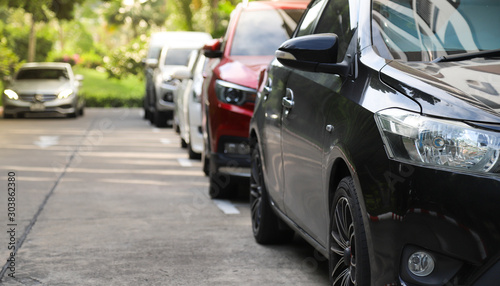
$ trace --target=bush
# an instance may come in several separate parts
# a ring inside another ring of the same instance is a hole
[[[28,46],[29,36],[30,30],[28,25],[22,28],[14,27],[7,27],[4,31],[5,37],[10,40],[7,42],[7,46],[18,56],[18,58],[24,61],[27,60],[28,50]],[[35,61],[40,62],[46,61],[47,56],[52,49],[54,41],[52,35],[44,30],[39,30],[36,35],[35,57]]]
[[[131,94],[123,94],[121,95],[111,94],[105,91],[94,91],[91,93],[85,92],[86,106],[89,107],[103,107],[107,108],[112,107],[142,107],[143,103],[142,102],[143,100],[142,95],[138,96]]]
[[[142,78],[143,76],[143,65],[142,61],[146,56],[147,52],[146,48],[145,41],[139,37],[127,45],[114,50],[111,52],[104,62],[105,62],[104,68],[105,68],[110,78],[120,79],[130,75],[138,76]]]
[[[22,63],[20,63],[19,58],[12,50],[8,48],[4,41],[0,41],[0,81],[3,81],[4,77],[8,76],[12,76]]]
[[[136,76],[129,75],[120,80],[113,78],[107,78],[105,70],[101,72],[94,69],[89,69],[76,66],[74,69],[75,74],[82,74],[84,77],[83,85],[79,93],[85,97],[87,107],[141,107],[142,105],[144,90],[144,82]]]
[[[80,61],[79,65],[83,67],[88,68],[94,69],[98,67],[103,65],[103,57],[94,52],[89,52],[81,55]]]

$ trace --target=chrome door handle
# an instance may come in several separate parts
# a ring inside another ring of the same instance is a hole
[[[265,101],[269,98],[268,97],[272,91],[272,82],[271,78],[268,78],[266,83],[263,88],[262,93],[264,101]]]
[[[284,98],[282,100],[282,104],[285,108],[289,109],[293,108],[294,104],[294,95],[293,91],[289,88],[286,89],[286,94]]]
[[[286,108],[290,109],[293,108],[294,104],[294,101],[287,98],[283,98],[282,101],[282,105]]]

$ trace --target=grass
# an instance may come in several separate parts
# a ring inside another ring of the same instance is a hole
[[[107,78],[107,74],[93,69],[74,67],[73,69],[75,74],[80,74],[84,76],[83,84],[79,92],[86,98],[86,107],[143,107],[144,84],[143,81],[136,76],[130,76],[121,80]],[[0,92],[2,92],[4,87],[2,81],[0,81]],[[0,107],[2,104],[2,100],[0,95]]]
[[[107,78],[107,74],[93,69],[74,67],[74,73],[84,75],[83,85],[80,89],[80,93],[86,98],[86,107],[142,107],[143,103],[144,85],[143,81],[136,76],[129,76],[126,78],[120,80]]]

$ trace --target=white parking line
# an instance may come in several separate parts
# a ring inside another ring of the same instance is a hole
[[[39,140],[34,142],[34,145],[38,146],[42,148],[46,148],[51,146],[58,145],[59,143],[59,136],[39,136]]]
[[[165,145],[170,144],[173,142],[169,139],[165,138],[161,138],[160,141],[162,144],[167,144]]]
[[[215,203],[218,208],[224,212],[224,214],[240,214],[239,210],[229,201],[227,200],[223,200],[213,199],[212,201]]]
[[[192,167],[193,165],[191,161],[191,160],[184,158],[178,158],[177,160],[182,167]]]

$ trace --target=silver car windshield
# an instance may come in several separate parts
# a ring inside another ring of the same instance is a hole
[[[17,80],[34,80],[45,79],[52,80],[69,79],[68,73],[66,69],[44,68],[37,68],[35,69],[20,69],[16,77]]]
[[[165,60],[165,65],[187,65],[188,63],[189,57],[193,49],[183,49],[169,48],[166,55]]]
[[[393,59],[405,61],[431,61],[443,56],[498,49],[500,48],[500,16],[500,1],[496,0],[373,0],[372,23],[372,34],[374,46],[380,55],[388,59]]]

